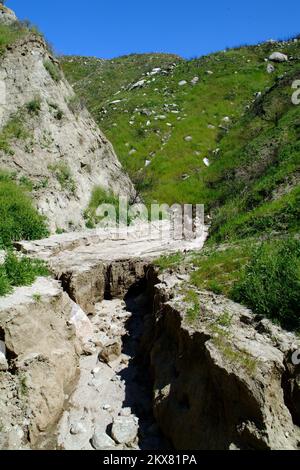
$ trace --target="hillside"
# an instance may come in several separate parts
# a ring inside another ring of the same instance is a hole
[[[106,61],[82,58],[62,58],[62,66],[75,91],[88,105],[98,123],[111,140],[121,161],[147,203],[157,200],[161,203],[204,203],[206,214],[211,216],[210,236],[205,250],[185,259],[178,254],[157,261],[163,269],[180,269],[184,264],[189,272],[194,269],[189,282],[191,289],[205,289],[233,298],[289,328],[299,328],[299,316],[297,312],[299,276],[299,244],[292,239],[299,233],[299,180],[300,160],[299,107],[292,103],[292,85],[300,76],[300,41],[296,38],[280,42],[270,41],[254,46],[244,46],[188,61],[178,59],[168,66],[165,62],[166,56],[138,55]],[[121,70],[127,70],[129,60],[138,66],[139,76],[127,75],[128,82],[120,84]],[[109,70],[110,80],[101,82],[101,93],[97,92],[96,82],[104,77],[104,70]],[[198,302],[189,294],[195,317],[199,314]],[[279,52],[285,54],[282,61],[272,60],[272,54]],[[286,258],[292,261],[286,270]],[[282,235],[289,240],[280,242]],[[259,243],[267,239],[260,249]]]
[[[131,181],[123,171],[111,145],[101,132],[84,106],[80,103],[64,76],[59,64],[40,33],[27,24],[16,21],[8,24],[0,23],[0,66],[1,90],[0,167],[4,179],[9,179],[22,186],[23,190],[30,191],[39,213],[44,216],[46,224],[51,232],[77,229],[85,227],[84,213],[88,206],[93,190],[99,187],[116,195],[123,194],[133,198],[134,190]],[[11,208],[5,211],[2,221],[7,233],[11,227],[11,239],[27,238],[29,232],[14,225],[13,218],[22,218],[11,201]],[[1,228],[0,243],[6,244],[7,237]],[[8,207],[1,198],[1,211],[3,215],[3,206]],[[38,237],[36,231],[29,236]]]
[[[190,61],[178,60],[168,66],[165,56],[146,55],[142,56],[135,55],[108,61],[71,57],[62,57],[62,66],[75,91],[87,104],[97,122],[113,143],[118,156],[148,203],[154,200],[169,203],[179,202],[210,203],[215,197],[209,189],[211,182],[222,177],[221,162],[232,158],[223,154],[224,136],[233,148],[240,144],[237,130],[249,114],[248,109],[284,74],[295,73],[299,70],[300,42],[292,40],[279,43],[271,42],[249,47],[242,47],[221,52]],[[265,61],[275,50],[288,54],[290,61],[282,63],[274,63]],[[129,72],[128,61],[134,64],[139,73],[134,75]],[[212,166],[208,169],[204,159],[208,159]],[[271,127],[273,122],[262,120]],[[235,161],[234,166],[238,166],[239,162]],[[106,72],[110,79],[105,79]]]

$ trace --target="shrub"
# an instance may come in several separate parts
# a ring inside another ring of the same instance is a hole
[[[17,241],[23,239],[29,239],[29,240],[42,238],[48,236],[49,232],[46,226],[44,217],[39,214],[32,204],[30,197],[26,194],[25,189],[10,179],[12,178],[7,174],[0,173],[0,247],[10,246],[13,241]]]
[[[27,111],[31,114],[38,115],[41,109],[41,100],[38,96],[31,101],[28,103],[27,103],[26,107]]]
[[[300,299],[300,241],[295,239],[290,239],[271,242],[265,242],[253,252],[250,262],[246,266],[242,278],[235,285],[231,293],[232,298],[237,301],[243,303],[252,309],[256,313],[267,317],[290,329],[300,329],[300,315],[299,311]]]
[[[0,132],[0,150],[7,154],[14,154],[10,147],[10,143],[12,139],[25,140],[29,136],[28,132],[24,127],[22,118],[18,115],[14,115],[5,125]]]
[[[72,176],[71,170],[70,169],[68,165],[64,162],[60,162],[53,165],[49,165],[48,169],[53,172],[53,173],[56,177],[62,188],[62,189],[66,189],[72,193],[75,193],[76,189],[76,184]]]
[[[94,228],[96,224],[101,222],[102,218],[97,216],[96,212],[99,206],[103,204],[108,204],[112,205],[115,209],[116,216],[116,220],[119,221],[119,200],[112,193],[106,192],[102,187],[98,186],[93,189],[89,205],[87,209],[84,214],[86,220],[86,224],[87,228]]]
[[[0,265],[0,297],[11,292],[12,288],[25,285],[31,285],[38,276],[47,276],[49,272],[45,263],[40,260],[35,260],[25,257],[18,258],[12,251],[8,251],[5,258],[4,264]]]
[[[44,66],[47,71],[51,77],[55,82],[59,82],[60,81],[62,76],[61,73],[61,72],[58,66],[50,60],[44,60]]]

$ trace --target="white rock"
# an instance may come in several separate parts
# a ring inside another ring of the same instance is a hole
[[[226,116],[222,119],[222,121],[227,123],[231,122],[231,121],[230,117]]]
[[[211,75],[214,73],[210,70],[208,70],[207,69],[206,74]]]
[[[145,167],[148,167],[151,163],[151,161],[150,160],[146,160],[145,163]]]
[[[197,77],[195,77],[191,80],[191,84],[193,85],[196,85],[199,81],[199,77],[195,76]]]
[[[275,67],[271,64],[269,63],[267,66],[267,73],[271,74],[272,73],[275,71]]]
[[[86,429],[83,424],[79,422],[72,425],[70,429],[70,433],[73,435],[77,435],[79,434],[86,433],[87,430]]]
[[[126,417],[132,416],[131,415],[131,408],[127,407],[128,408],[122,408],[120,412],[119,411],[119,416]]]
[[[129,155],[132,155],[136,153],[138,151],[136,149],[132,149],[129,151]]]
[[[203,162],[208,168],[210,166],[210,162],[209,159],[205,158],[204,157]]]
[[[136,421],[133,416],[126,417],[120,416],[115,418],[113,424],[111,433],[113,438],[117,443],[122,444],[129,444],[135,441],[138,433],[138,425]]]
[[[191,142],[193,140],[192,136],[187,136],[183,139],[187,142]]]
[[[111,450],[115,449],[115,442],[105,433],[100,429],[98,430],[96,429],[91,441],[93,447],[97,450]]]
[[[130,90],[137,89],[135,88],[140,88],[144,86],[146,82],[146,80],[141,80],[137,82],[130,87]]]
[[[1,351],[0,353],[0,371],[6,371],[8,368],[8,364],[7,360],[5,356]]]
[[[179,86],[183,86],[187,84],[187,81],[185,80],[181,80],[178,84]]]
[[[288,61],[288,56],[282,53],[278,52],[274,52],[269,56],[269,60],[273,61],[274,62],[284,62]]]

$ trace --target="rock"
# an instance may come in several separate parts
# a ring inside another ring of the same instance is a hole
[[[87,431],[85,427],[82,423],[78,422],[80,423],[73,424],[70,429],[70,433],[73,435],[77,435],[82,433],[86,433]]]
[[[208,168],[210,166],[210,162],[208,158],[204,158],[203,161],[203,162]]]
[[[213,71],[209,70],[207,70],[206,73],[208,75],[212,75],[213,73]]]
[[[90,321],[87,316],[81,308],[74,301],[73,307],[71,313],[71,317],[68,324],[74,325],[75,331],[77,336],[81,343],[83,348],[87,345],[92,338],[93,334],[93,327]]]
[[[269,60],[275,62],[284,62],[288,61],[288,56],[282,53],[278,52],[274,52],[269,56]]]
[[[208,129],[215,129],[216,127],[214,125],[208,124],[207,128],[208,126]]]
[[[114,441],[105,433],[102,432],[104,431],[100,428],[99,430],[96,429],[93,435],[91,442],[94,449],[99,450],[113,450],[116,448],[115,441]]]
[[[133,90],[135,89],[144,87],[144,86],[146,82],[147,81],[143,79],[141,80],[140,80],[132,85],[129,89],[129,90]]]
[[[118,359],[121,354],[121,345],[120,340],[112,340],[111,344],[109,344],[104,347],[99,354],[99,359],[103,361],[104,362],[109,363],[117,359]]]
[[[183,86],[187,84],[187,81],[185,80],[181,80],[178,84],[179,86]]]
[[[193,140],[192,136],[187,136],[183,139],[187,142],[191,142]]]
[[[111,432],[112,438],[119,444],[130,444],[134,442],[137,437],[138,433],[138,425],[136,421],[133,416],[126,417],[124,416],[120,416],[115,418],[113,424]]]
[[[222,122],[226,123],[230,123],[231,121],[230,117],[229,116],[225,116],[222,120]]]
[[[24,106],[39,97],[41,102],[38,118],[24,116],[26,127],[30,127],[33,138],[29,153],[26,145],[17,140],[9,143],[14,155],[7,155],[1,151],[0,166],[12,172],[19,167],[19,176],[28,178],[34,186],[46,185],[32,194],[39,212],[48,218],[50,230],[54,233],[58,227],[66,232],[85,228],[84,211],[88,205],[93,188],[98,185],[107,190],[113,187],[116,194],[133,195],[135,191],[129,178],[124,172],[111,145],[102,133],[84,106],[76,99],[73,89],[65,79],[58,63],[48,50],[45,42],[39,35],[27,34],[18,40],[16,47],[9,48],[1,58],[0,73],[1,91],[3,86],[6,93],[6,106],[1,106],[2,122],[7,123],[12,115],[21,114]],[[54,80],[45,66],[48,62],[57,72],[59,80]],[[69,176],[62,186],[57,176],[64,169]],[[7,16],[8,10],[1,5],[0,17]],[[62,118],[57,120],[57,110],[61,110]],[[55,104],[55,109],[48,104]]]
[[[147,167],[151,164],[151,160],[146,160],[145,163],[145,167]]]
[[[119,416],[126,417],[132,416],[131,415],[131,408],[127,407],[128,408],[122,408],[120,412],[119,411]]]
[[[196,85],[199,81],[199,77],[195,76],[197,77],[195,77],[191,80],[191,84],[193,85]]]
[[[54,424],[62,412],[65,399],[65,391],[71,388],[76,377],[79,358],[78,353],[78,346],[79,340],[73,327],[69,325],[74,303],[62,289],[59,282],[49,278],[38,278],[32,286],[16,288],[12,294],[5,297],[0,297],[0,334],[4,333],[6,346],[12,356],[18,358],[14,368],[14,374],[6,374],[5,378],[1,377],[0,396],[0,412],[2,420],[9,425],[22,429],[25,437],[30,435],[30,445],[34,446],[41,432]],[[22,385],[23,394],[16,393],[7,401],[8,397],[12,390],[19,390]],[[32,297],[37,294],[41,297],[39,302],[33,302]],[[7,362],[3,361],[4,368]]]
[[[133,149],[130,150],[128,154],[131,156],[132,155],[136,153],[137,151],[137,150],[133,148]]]
[[[8,363],[4,353],[0,351],[0,371],[4,371],[8,370]]]
[[[1,4],[0,5],[0,24],[3,24],[8,25],[16,22],[17,20],[17,18],[14,12],[10,9]]]
[[[275,72],[275,67],[271,64],[269,63],[267,66],[267,73],[271,74],[271,73]]]

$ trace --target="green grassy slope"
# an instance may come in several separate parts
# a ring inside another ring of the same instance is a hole
[[[235,126],[247,111],[246,107],[252,104],[256,92],[264,92],[275,83],[278,77],[299,68],[300,42],[291,41],[286,43],[265,43],[259,46],[243,47],[218,53],[190,61],[176,60],[172,57],[151,55],[141,56],[136,55],[107,61],[74,57],[62,59],[63,68],[75,91],[84,99],[100,126],[112,142],[121,161],[148,202],[155,200],[168,203],[180,202],[209,203],[211,196],[207,189],[207,179],[209,171],[203,161],[204,157],[213,160],[215,150],[220,147],[223,138],[231,127]],[[282,64],[276,64],[274,73],[268,74],[265,60],[271,52],[279,50],[296,59]],[[143,87],[131,90],[131,85],[141,79],[147,80]],[[162,72],[152,76],[146,75],[155,67],[160,67]],[[190,81],[195,77],[199,77],[198,83],[194,87]],[[180,80],[187,80],[187,85],[179,86]],[[176,66],[170,68],[170,62],[175,60]],[[145,168],[146,160],[152,162]]]
[[[167,67],[160,56],[150,61],[149,56],[130,56],[137,70],[127,71],[127,57],[114,60],[95,63],[95,59],[63,58],[63,67],[77,94],[85,100],[97,121],[114,145],[120,159],[139,189],[146,202],[156,201],[170,203],[204,203],[212,218],[210,237],[206,248],[199,253],[184,256],[177,254],[161,258],[157,263],[162,269],[176,269],[184,264],[191,272],[190,281],[186,284],[187,297],[196,300],[192,302],[193,318],[200,315],[197,289],[208,289],[217,294],[223,294],[252,308],[255,313],[266,316],[288,328],[300,330],[299,309],[300,264],[298,234],[300,217],[300,106],[292,104],[292,83],[300,78],[300,39],[232,49],[189,61],[177,60],[175,66]],[[290,61],[275,64],[273,73],[267,73],[268,57],[275,51],[286,53]],[[131,89],[137,80],[146,80],[142,87]],[[109,71],[109,82],[101,81],[105,70]],[[148,75],[155,66],[163,70],[155,75]],[[182,79],[188,83],[180,86]]]

